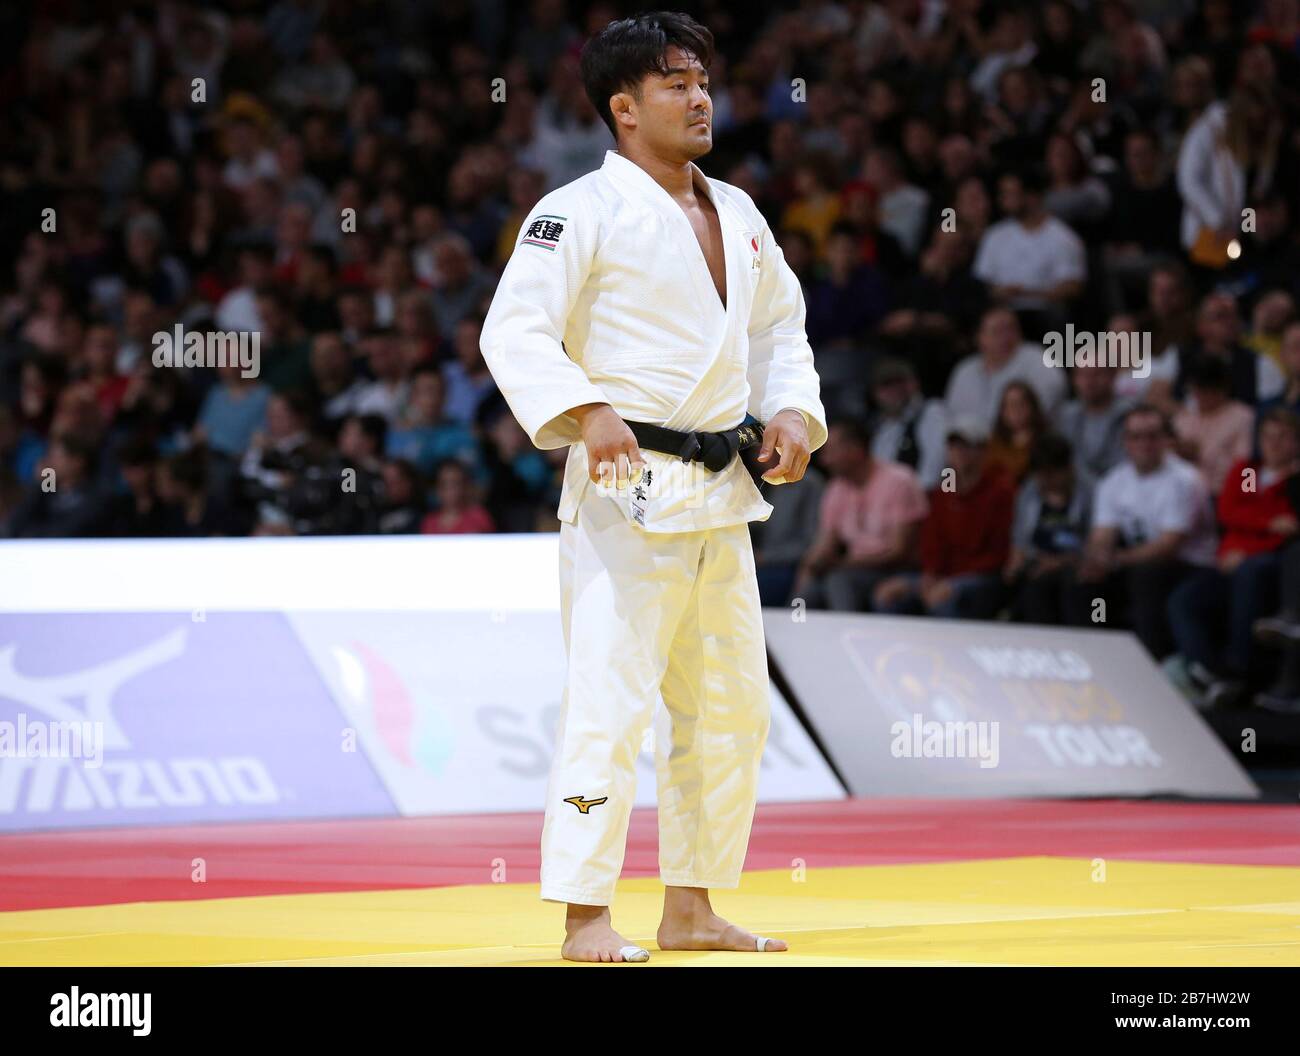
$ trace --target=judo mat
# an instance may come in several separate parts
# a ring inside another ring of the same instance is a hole
[[[718,913],[756,933],[782,937],[791,947],[783,953],[660,952],[653,941],[662,903],[654,809],[634,810],[624,871],[613,908],[614,927],[652,952],[647,966],[998,965],[1155,966],[1300,965],[1300,806],[1132,801],[975,801],[874,799],[759,806],[741,887],[711,893]],[[0,836],[0,966],[221,965],[495,965],[589,967],[560,959],[564,909],[537,896],[540,813],[64,831]]]

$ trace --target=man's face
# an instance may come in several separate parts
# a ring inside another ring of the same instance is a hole
[[[615,114],[624,111],[632,115],[636,123],[634,128],[624,127],[623,135],[634,138],[658,156],[689,161],[708,153],[712,148],[713,103],[709,95],[709,75],[698,60],[675,45],[666,49],[665,58],[669,72],[665,77],[654,71],[642,78],[639,101],[629,92],[618,93]]]
[[[907,378],[895,378],[886,382],[876,384],[873,389],[873,397],[878,407],[887,414],[895,414],[901,411],[908,403],[912,394],[912,384]]]
[[[1149,472],[1159,465],[1163,457],[1165,436],[1161,420],[1157,415],[1145,414],[1133,414],[1126,420],[1123,434],[1126,452],[1133,465],[1141,472]]]
[[[831,426],[822,454],[823,463],[833,475],[847,475],[862,465],[869,457],[869,452],[865,451],[851,434],[840,425]]]
[[[1284,467],[1294,462],[1300,454],[1300,447],[1295,430],[1279,421],[1267,421],[1260,427],[1259,438],[1260,454],[1265,465],[1271,467]]]
[[[1074,367],[1073,381],[1077,395],[1084,404],[1091,405],[1105,402],[1113,395],[1115,382],[1115,369],[1107,366],[1090,365]]]
[[[333,377],[346,375],[348,363],[347,350],[338,335],[330,333],[317,335],[313,342],[311,353],[311,367],[317,377]]]
[[[959,484],[970,483],[977,479],[982,468],[985,451],[985,445],[981,443],[971,443],[957,436],[952,436],[947,440],[946,453],[948,463],[956,472]]]
[[[1011,312],[998,310],[988,313],[981,321],[977,335],[977,347],[981,353],[994,356],[1006,356],[1013,352],[1019,339],[1018,326],[1015,316]]]
[[[1010,217],[1018,218],[1025,212],[1025,196],[1020,179],[1014,176],[1008,175],[999,179],[998,188],[999,204],[1004,214]]]
[[[1150,139],[1143,135],[1131,135],[1125,142],[1125,162],[1128,173],[1136,179],[1146,179],[1154,172],[1158,159],[1155,148]]]
[[[1166,317],[1181,309],[1181,290],[1179,282],[1169,272],[1157,271],[1152,273],[1149,283],[1148,293],[1151,310],[1158,316]]]
[[[1203,303],[1198,320],[1199,335],[1206,344],[1229,344],[1236,340],[1238,328],[1238,320],[1234,302],[1228,297],[1212,295]]]

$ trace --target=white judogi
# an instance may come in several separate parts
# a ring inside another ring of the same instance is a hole
[[[560,504],[560,581],[568,671],[542,836],[542,898],[553,901],[608,905],[623,862],[628,819],[635,790],[635,760],[661,692],[673,731],[657,743],[661,877],[667,885],[737,887],[754,810],[759,762],[768,727],[769,690],[760,606],[747,521],[767,519],[771,511],[739,458],[717,474],[673,456],[643,449],[649,479],[625,491],[591,484],[579,426],[565,411],[584,403],[609,402],[622,417],[684,430],[720,431],[740,424],[747,410],[764,423],[785,407],[802,411],[813,450],[826,440],[825,414],[805,330],[803,291],[750,196],[692,167],[697,187],[717,208],[725,250],[728,304],[722,304],[690,222],[679,205],[648,173],[611,149],[602,168],[543,196],[523,225],[484,324],[480,348],[510,408],[539,449],[570,446]]]

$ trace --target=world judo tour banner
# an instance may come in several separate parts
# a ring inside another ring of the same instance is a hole
[[[1228,798],[1257,798],[1258,789],[1192,707],[1176,693],[1132,634],[1088,628],[1072,630],[991,622],[945,621],[919,617],[882,617],[810,612],[798,623],[789,611],[765,610],[765,630],[769,651],[853,795],[990,796],[1130,796],[1165,794]]]
[[[81,826],[542,810],[565,670],[558,606],[555,536],[373,539],[177,540],[0,544],[0,782],[0,832]],[[771,731],[760,774],[760,801],[842,798],[845,792],[780,695],[773,693]],[[638,805],[656,802],[653,747],[667,719],[661,703],[638,762]]]

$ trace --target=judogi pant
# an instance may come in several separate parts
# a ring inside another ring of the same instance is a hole
[[[630,813],[636,791],[636,759],[662,693],[672,736],[655,738],[660,874],[665,886],[738,887],[755,810],[760,761],[770,722],[769,682],[756,572],[747,524],[679,533],[648,533],[630,522],[613,500],[588,488],[573,523],[560,524],[561,611],[568,669],[549,780],[541,848],[541,897],[547,901],[610,905],[623,864]]]

